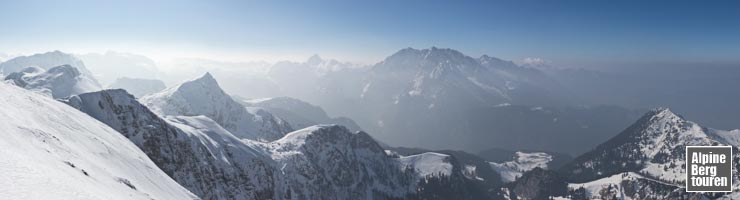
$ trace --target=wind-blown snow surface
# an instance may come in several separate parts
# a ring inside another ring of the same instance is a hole
[[[81,74],[77,68],[70,65],[62,65],[48,69],[48,71],[39,67],[29,67],[17,72],[12,73],[7,75],[4,79],[18,86],[50,96],[54,98],[62,98],[78,94],[100,90],[101,88],[95,80],[83,74]]]
[[[158,168],[141,150],[115,130],[79,111],[52,99],[8,84],[0,83],[0,126],[3,136],[0,140],[0,170],[0,195],[9,199],[197,199],[194,195],[174,181]]]
[[[205,75],[199,78],[168,88],[163,91],[142,97],[141,102],[153,111],[161,116],[191,116],[204,115],[212,119],[224,128],[239,138],[260,141],[271,141],[282,137],[284,134],[294,130],[288,123],[274,116],[268,112],[257,109],[250,112],[242,105],[234,100],[220,88],[215,79],[208,72]]]
[[[546,153],[539,152],[529,153],[520,152],[516,152],[514,159],[515,160],[501,163],[490,162],[492,168],[501,174],[501,178],[503,182],[510,182],[514,181],[519,177],[521,177],[523,173],[531,170],[537,167],[544,169],[547,169],[547,164],[552,160],[552,156]]]

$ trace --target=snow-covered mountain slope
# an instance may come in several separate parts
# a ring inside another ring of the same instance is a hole
[[[141,97],[150,94],[158,92],[164,90],[166,87],[164,83],[160,80],[155,79],[151,79],[131,78],[123,77],[117,79],[107,87],[113,89],[125,89],[129,93],[137,97]]]
[[[399,198],[407,195],[414,191],[416,184],[413,180],[414,175],[402,169],[397,160],[385,154],[384,150],[368,135],[363,132],[352,133],[344,127],[335,125],[321,125],[308,127],[288,134],[284,137],[268,144],[274,160],[278,162],[280,173],[284,175],[287,193],[298,199],[382,199],[390,197]]]
[[[558,173],[537,167],[522,174],[522,176],[515,181],[507,184],[500,189],[503,197],[502,199],[536,199],[534,200],[554,199],[557,197],[567,196],[568,192],[568,185],[562,177]]]
[[[298,99],[287,97],[276,97],[274,98],[251,99],[242,101],[245,106],[262,108],[282,119],[286,120],[293,128],[300,129],[314,125],[321,124],[335,124],[344,126],[353,131],[358,131],[363,130],[352,120],[345,117],[337,117],[333,118],[328,116],[322,108],[300,100]]]
[[[443,177],[430,175],[422,176],[423,171],[404,168],[401,159],[386,154],[383,150],[370,136],[363,132],[352,133],[344,127],[333,125],[313,126],[289,133],[279,140],[267,143],[241,139],[236,137],[206,116],[167,116],[165,120],[150,111],[123,90],[106,90],[70,97],[66,102],[121,132],[143,150],[164,171],[185,187],[205,199],[366,199],[413,198],[416,191],[425,187],[417,181]],[[465,180],[456,179],[445,183],[462,187]],[[457,172],[450,172],[456,177],[461,177],[462,171],[459,167]],[[433,194],[433,190],[424,190],[429,194]]]
[[[589,152],[580,156],[560,170],[571,182],[587,182],[625,172],[633,172],[669,185],[678,185],[682,187],[686,178],[685,159],[685,146],[707,146],[728,145],[736,147],[732,150],[737,152],[738,140],[740,136],[740,131],[736,130],[730,131],[724,131],[703,127],[693,122],[687,120],[666,108],[659,108],[651,111],[646,114],[634,124],[618,135]],[[734,189],[739,187],[740,183],[737,166],[733,172]],[[740,159],[736,153],[734,160]]]
[[[526,153],[522,152],[516,152],[515,155],[514,160],[506,162],[500,163],[492,162],[490,163],[492,168],[501,174],[502,181],[506,183],[514,181],[519,177],[521,177],[523,173],[531,170],[537,167],[544,169],[547,169],[548,163],[553,160],[551,155],[541,152]]]
[[[467,56],[456,50],[432,47],[432,48],[419,50],[410,48],[404,49],[388,57],[373,67],[367,81],[368,88],[364,92],[364,98],[370,98],[374,95],[395,96],[401,101],[417,101],[422,100],[428,104],[437,104],[441,106],[449,100],[447,95],[460,94],[470,103],[495,105],[508,102],[516,102],[520,104],[548,104],[561,99],[554,99],[541,89],[558,86],[537,70],[518,67],[513,63],[485,55],[477,59]],[[539,95],[540,100],[550,100],[552,101],[536,103],[532,95]],[[543,93],[532,93],[532,89]]]
[[[416,174],[416,178],[418,185],[417,192],[414,197],[420,199],[501,199],[497,191],[502,184],[500,175],[492,169],[489,163],[478,156],[461,151],[447,150],[438,150],[434,151],[415,148],[393,147],[387,147],[386,153],[400,160],[406,170],[413,170]]]
[[[572,183],[568,184],[568,188],[572,195],[571,198],[594,199],[609,199],[615,197],[618,199],[665,199],[680,198],[681,192],[683,190],[680,186],[667,183],[645,177],[637,173],[629,172],[625,172],[588,182],[582,183]]]
[[[324,86],[320,89],[304,87],[303,91],[310,94],[303,95],[285,94],[321,106],[329,113],[348,117],[354,120],[364,129],[380,140],[395,146],[414,146],[432,149],[463,149],[469,151],[478,151],[495,146],[509,145],[532,149],[551,142],[550,138],[532,140],[532,137],[520,137],[516,134],[510,134],[511,131],[534,133],[525,129],[536,129],[511,123],[500,126],[512,129],[500,131],[480,128],[496,122],[484,121],[488,118],[475,118],[483,111],[496,112],[489,108],[508,103],[516,105],[562,106],[571,101],[559,84],[537,69],[520,67],[510,62],[488,56],[474,58],[452,49],[438,48],[434,47],[427,49],[403,49],[387,57],[382,61],[366,69],[356,70],[357,76],[347,74],[331,76],[336,73],[327,73],[322,79],[335,78],[332,82],[337,84]],[[492,135],[512,136],[518,140],[502,142],[494,139],[480,139]],[[548,135],[573,134],[575,131],[563,131],[563,128],[549,130],[554,133]],[[551,150],[564,145],[556,144],[542,150]],[[523,114],[523,119],[536,119]],[[606,138],[590,142],[594,145]],[[583,152],[591,147],[585,147],[577,151]],[[492,141],[504,144],[491,144]],[[561,126],[550,121],[555,126]],[[573,141],[564,139],[563,142]]]
[[[419,154],[416,155],[404,156],[399,158],[402,164],[402,167],[414,169],[418,174],[420,179],[429,176],[450,176],[452,173],[452,168],[451,159],[449,155],[431,152]]]
[[[194,195],[174,181],[158,168],[141,150],[115,130],[81,112],[50,98],[4,83],[0,83],[0,98],[3,102],[0,106],[0,129],[3,133],[0,142],[0,166],[0,195],[9,199],[197,199]]]
[[[260,151],[254,149],[209,118],[204,116],[169,116],[163,119],[138,102],[135,98],[123,90],[117,89],[83,94],[69,98],[66,102],[117,130],[136,144],[164,171],[179,183],[197,195],[205,199],[262,199],[275,198],[276,192],[277,170],[270,158]]]
[[[4,62],[0,63],[0,74],[4,74],[6,75],[23,70],[28,67],[37,67],[48,70],[54,67],[65,65],[69,65],[78,69],[80,73],[89,78],[98,88],[100,85],[82,61],[72,55],[58,51],[53,51],[51,52],[41,53],[28,56],[22,56],[11,59]]]
[[[289,124],[281,119],[274,116],[268,112],[258,109],[249,110],[239,103],[235,101],[221,89],[215,79],[208,72],[201,77],[166,89],[160,92],[148,95],[140,98],[142,103],[161,116],[166,116],[170,115],[177,116],[183,115],[188,116],[204,115],[212,119],[239,138],[260,141],[271,141],[282,137],[284,134],[293,130]]]
[[[17,72],[10,73],[3,79],[18,86],[50,96],[54,98],[62,98],[82,93],[96,91],[101,89],[95,80],[88,76],[80,73],[76,67],[69,65],[63,65],[54,67],[47,70],[39,67],[29,67]]]

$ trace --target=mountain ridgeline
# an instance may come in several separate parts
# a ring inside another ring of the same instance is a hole
[[[472,58],[454,50],[434,48],[419,50],[409,48],[400,51],[377,64],[366,68],[313,56],[305,63],[281,62],[268,69],[267,78],[291,97],[243,98],[229,95],[210,73],[165,89],[159,81],[126,81],[125,88],[137,91],[137,97],[122,89],[102,90],[82,62],[70,55],[56,52],[16,58],[0,64],[5,80],[0,86],[0,97],[7,102],[0,106],[0,129],[9,131],[9,136],[0,141],[6,161],[0,161],[0,169],[7,169],[0,178],[0,188],[11,197],[89,199],[478,199],[740,199],[740,192],[724,193],[685,193],[685,146],[735,146],[740,145],[740,130],[727,131],[709,128],[688,120],[667,108],[652,109],[641,116],[639,111],[609,105],[573,106],[574,99],[540,67],[522,66],[489,56]],[[428,150],[420,148],[390,147],[396,144],[475,150],[480,153],[472,154],[458,150]],[[733,172],[734,188],[740,188],[737,162]]]
[[[311,126],[303,129],[283,134],[278,139],[258,138],[239,138],[210,118],[202,115],[156,114],[125,91],[119,89],[80,94],[63,100],[69,105],[114,128],[143,150],[162,170],[183,186],[204,199],[425,199],[429,197],[447,197],[461,199],[495,198],[496,179],[491,179],[491,183],[476,178],[477,170],[468,168],[464,165],[452,160],[449,168],[437,168],[445,164],[441,161],[436,161],[408,164],[408,157],[390,155],[371,137],[363,132],[352,133],[346,128],[334,125]],[[181,89],[194,84],[202,87],[201,78],[164,90]],[[222,100],[218,98],[206,98],[205,104],[215,104]],[[454,187],[454,191],[437,191],[438,187]],[[192,98],[185,95],[166,95],[172,98]],[[207,91],[218,91],[218,88],[211,88]],[[188,103],[189,99],[177,99]],[[215,109],[228,114],[227,110]]]
[[[428,49],[402,49],[374,65],[362,67],[314,56],[304,62],[281,62],[270,67],[264,75],[244,77],[251,83],[271,83],[258,85],[263,89],[249,87],[251,91],[260,91],[267,87],[274,92],[269,94],[239,90],[233,90],[243,96],[254,99],[288,96],[319,106],[332,116],[345,116],[355,121],[358,125],[378,139],[393,146],[407,146],[431,149],[458,149],[475,152],[496,147],[513,150],[528,149],[561,152],[574,155],[587,151],[608,138],[639,117],[640,111],[605,105],[576,106],[573,94],[546,73],[536,68],[527,67],[486,55],[474,58],[455,50],[435,47]],[[497,138],[509,138],[504,141]],[[528,126],[535,123],[539,126]]]

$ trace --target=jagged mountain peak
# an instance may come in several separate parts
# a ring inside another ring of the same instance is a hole
[[[4,99],[0,107],[0,127],[3,131],[3,140],[0,144],[3,170],[3,197],[13,199],[199,199],[174,181],[164,172],[140,149],[125,138],[118,132],[86,114],[55,100],[0,82],[0,98]]]
[[[519,67],[514,62],[506,60],[484,54],[485,55],[483,55],[477,59],[480,64],[484,66],[501,67]]]
[[[203,75],[199,77],[182,83],[164,91],[169,91],[172,93],[179,93],[184,96],[193,96],[190,98],[195,98],[199,99],[208,98],[213,99],[214,95],[215,97],[224,98],[229,96],[225,93],[219,85],[215,78],[208,72]]]
[[[384,62],[410,61],[408,59],[419,60],[424,60],[432,62],[440,62],[444,61],[449,62],[457,62],[465,60],[473,60],[472,58],[456,50],[449,48],[441,48],[433,47],[426,49],[415,49],[410,47],[398,51],[385,59]]]
[[[650,116],[651,119],[684,119],[683,117],[677,114],[672,111],[667,107],[659,107],[653,109],[645,115]]]
[[[657,108],[650,111],[625,130],[613,138],[600,145],[595,149],[580,156],[561,169],[572,181],[588,181],[597,178],[601,178],[621,172],[638,172],[665,182],[683,182],[685,170],[681,168],[685,163],[684,146],[702,146],[733,145],[732,141],[737,141],[740,137],[731,131],[722,131],[703,127],[696,123],[687,120],[667,108]]]
[[[205,115],[241,139],[248,139],[260,141],[271,141],[279,138],[288,132],[293,130],[289,124],[281,119],[275,117],[270,113],[255,109],[249,110],[239,103],[233,100],[233,98],[222,90],[218,83],[209,72],[200,77],[169,88],[157,93],[150,94],[141,98],[141,102],[148,107],[154,112],[161,116],[190,116]]]
[[[199,82],[213,84],[218,85],[217,81],[216,80],[211,74],[210,72],[206,72],[206,73],[198,78],[194,79],[188,82]]]

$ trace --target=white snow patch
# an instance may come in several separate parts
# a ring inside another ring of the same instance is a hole
[[[552,162],[552,156],[546,153],[540,152],[528,153],[520,152],[516,152],[515,156],[513,161],[501,163],[490,162],[491,167],[495,170],[501,174],[501,178],[503,182],[513,182],[525,172],[529,171],[537,167],[547,169],[547,163]]]

